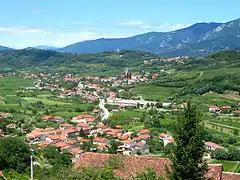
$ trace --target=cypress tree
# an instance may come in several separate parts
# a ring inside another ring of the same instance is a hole
[[[171,168],[171,173],[168,173],[170,179],[179,180],[201,180],[206,179],[204,176],[208,169],[207,163],[203,160],[203,156],[205,151],[203,137],[204,139],[203,132],[204,128],[201,123],[201,116],[197,111],[195,106],[190,103],[189,102],[183,113],[179,114],[178,120],[173,129],[174,129],[173,135],[176,145],[173,147],[170,159],[171,159],[172,163]]]

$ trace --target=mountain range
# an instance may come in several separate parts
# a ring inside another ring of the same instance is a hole
[[[114,50],[139,50],[154,53],[160,56],[181,56],[185,55],[192,56],[196,56],[209,54],[221,50],[230,50],[228,49],[236,50],[240,50],[240,19],[236,19],[225,23],[217,23],[213,22],[209,23],[197,23],[193,25],[186,28],[168,32],[150,32],[126,38],[119,38],[111,39],[103,38],[99,39],[80,42],[66,46],[67,47],[60,48],[45,46],[37,46],[26,49],[32,49],[52,50],[60,52],[81,53],[95,53]],[[11,48],[4,47],[0,46],[0,50],[6,50]]]
[[[14,50],[13,49],[8,47],[2,46],[0,46],[0,51],[10,50]]]
[[[211,53],[220,50],[235,49],[233,50],[240,49],[240,18],[232,21],[224,23],[198,23],[186,28],[174,31],[168,32],[151,32],[130,37],[126,38],[107,39],[103,38],[95,40],[90,40],[76,43],[60,49],[57,51],[76,53],[93,53],[119,49],[138,50],[146,51],[165,56],[192,55],[203,55]]]

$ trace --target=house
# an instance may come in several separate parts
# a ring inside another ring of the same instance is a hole
[[[46,141],[48,141],[52,143],[56,143],[55,144],[58,142],[67,140],[67,139],[66,135],[49,135],[46,139]]]
[[[78,123],[77,125],[77,129],[81,129],[86,130],[90,128],[90,126],[88,124],[84,123]]]
[[[32,131],[32,132],[27,134],[26,137],[30,142],[32,144],[41,142],[45,140],[46,136],[44,132],[38,131]]]
[[[55,116],[53,119],[54,122],[56,122],[60,123],[64,122],[64,118],[59,116]]]
[[[83,115],[79,115],[77,116],[72,118],[72,122],[79,123],[87,123],[89,121],[94,121],[95,117],[94,119],[94,116],[90,115],[86,115],[82,114]]]
[[[60,123],[64,122],[64,118],[63,118],[59,116],[55,116],[47,115],[48,116],[43,116],[42,119],[44,121],[49,121],[56,122],[60,122]]]
[[[165,133],[161,133],[159,137],[161,141],[162,140],[163,141],[168,139],[169,137],[169,135]]]
[[[53,120],[54,116],[48,115],[47,116],[43,116],[42,119],[44,121],[49,121]]]
[[[8,125],[7,124],[6,128],[16,129],[17,127],[17,125],[12,123]]]
[[[106,144],[100,144],[97,146],[97,150],[101,152],[103,151],[107,151],[108,147]]]
[[[9,113],[0,113],[0,119],[9,118],[14,117]]]
[[[75,158],[79,158],[84,152],[85,151],[78,148],[73,148],[75,149],[70,150],[70,152]]]
[[[98,144],[96,145],[105,144],[109,144],[110,141],[109,140],[105,138],[95,137],[93,140],[93,144]]]
[[[138,137],[141,141],[142,142],[146,144],[150,139],[150,135],[145,134],[143,135],[138,136]]]
[[[158,74],[152,74],[152,79],[154,79],[160,77],[160,75]]]
[[[38,144],[39,149],[40,148],[44,148],[52,144],[50,143],[52,142],[46,141],[44,141]]]
[[[78,137],[78,141],[81,146],[84,142],[85,143],[90,142],[90,140],[85,139],[81,137]]]
[[[131,74],[131,79],[133,80],[137,80],[137,75],[135,74]]]
[[[136,148],[137,153],[144,154],[148,154],[149,152],[149,147],[146,143],[140,142],[139,141],[136,145],[135,150]]]
[[[100,114],[101,110],[97,109],[93,109],[92,112],[94,114],[98,114],[96,115]]]
[[[209,150],[215,151],[217,149],[221,149],[225,148],[213,142],[205,142],[205,148]]]
[[[55,145],[56,147],[62,150],[63,150],[63,147],[68,146],[68,144],[64,142],[57,142]]]
[[[143,129],[139,131],[138,134],[141,135],[146,135],[151,131],[147,129]]]
[[[130,135],[129,134],[125,134],[125,135],[120,136],[119,135],[118,140],[123,142],[124,141],[129,139],[130,137]]]
[[[134,148],[136,146],[136,142],[132,140],[125,140],[124,143],[124,147],[129,148]]]
[[[60,124],[60,128],[64,130],[65,130],[75,127],[71,124]]]
[[[220,108],[214,105],[210,105],[209,108],[209,112],[220,112]]]
[[[169,144],[174,143],[175,142],[174,138],[172,138],[169,134],[161,133],[159,137],[161,141],[162,140],[164,144],[165,147],[168,143]]]
[[[64,133],[66,133],[68,137],[74,137],[78,135],[79,135],[79,129],[74,128],[70,128],[66,130],[64,130]]]
[[[230,113],[232,109],[232,107],[230,106],[222,106],[221,109],[222,113]]]

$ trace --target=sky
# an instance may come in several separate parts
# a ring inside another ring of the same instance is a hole
[[[240,4],[240,0],[148,0],[0,0],[0,45],[19,49],[22,48],[40,45],[45,45],[61,47],[81,41],[102,38],[118,38],[127,37],[152,31],[163,32],[171,31],[183,28],[199,22],[225,22],[240,18],[239,8]]]

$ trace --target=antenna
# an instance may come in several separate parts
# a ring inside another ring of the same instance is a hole
[[[33,178],[33,159],[31,154],[31,180],[35,180]]]

